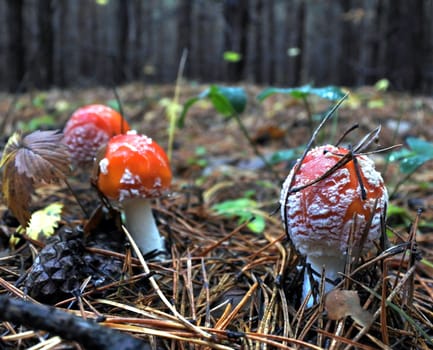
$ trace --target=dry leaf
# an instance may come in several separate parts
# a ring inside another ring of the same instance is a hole
[[[29,207],[31,199],[31,195],[34,191],[35,185],[42,183],[52,183],[65,179],[70,170],[70,157],[66,146],[61,142],[63,134],[58,131],[36,131],[23,137],[17,132],[10,137],[4,149],[0,165],[3,169],[3,182],[2,189],[4,198],[8,207],[16,217],[22,226],[26,227],[30,216]]]
[[[369,325],[372,321],[372,315],[368,311],[363,309],[360,304],[360,300],[358,295],[356,291],[344,290],[333,290],[327,294],[325,301],[325,309],[326,309],[328,318],[332,320],[339,320],[349,315],[354,321],[363,326]]]

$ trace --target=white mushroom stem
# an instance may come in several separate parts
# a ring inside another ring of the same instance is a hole
[[[318,256],[307,256],[306,263],[309,264],[312,270],[312,275],[315,281],[320,285],[321,279],[322,269],[325,268],[325,278],[330,281],[325,280],[324,287],[324,293],[326,294],[334,288],[334,284],[330,282],[342,277],[339,273],[344,272],[346,260],[346,255],[341,254],[336,256],[328,256],[324,255]],[[303,293],[303,299],[304,301],[308,294],[311,290],[310,275],[306,269],[304,276]],[[311,307],[313,304],[313,297],[310,297],[307,303],[307,307]]]
[[[160,234],[155,221],[150,203],[151,199],[141,198],[131,198],[123,201],[123,207],[126,227],[143,254],[146,254],[153,251],[161,252],[165,252],[164,241]]]

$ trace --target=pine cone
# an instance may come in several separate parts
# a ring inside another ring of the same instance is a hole
[[[68,228],[62,228],[58,235],[51,238],[35,259],[27,275],[24,280],[24,290],[32,297],[38,300],[50,303],[54,303],[67,297],[80,286],[80,282],[83,278],[83,268],[84,264],[83,255],[83,241],[82,232]]]

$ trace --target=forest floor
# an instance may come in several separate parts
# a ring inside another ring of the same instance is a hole
[[[59,310],[88,319],[97,319],[100,324],[136,336],[155,348],[204,348],[227,349],[265,348],[400,349],[425,349],[433,347],[433,166],[431,149],[420,155],[427,162],[409,177],[402,172],[399,162],[389,162],[387,156],[393,151],[373,153],[372,157],[383,176],[390,195],[387,235],[392,249],[365,257],[356,273],[345,279],[343,288],[357,291],[364,307],[371,314],[372,324],[362,325],[350,316],[338,321],[329,320],[321,301],[309,309],[300,303],[300,271],[303,261],[295,252],[286,237],[279,213],[280,187],[294,162],[301,154],[331,102],[311,97],[308,104],[312,114],[312,126],[303,101],[284,95],[275,95],[260,103],[256,98],[262,87],[245,86],[248,96],[247,107],[240,117],[251,140],[247,139],[234,118],[227,118],[217,113],[209,101],[203,100],[192,106],[185,118],[185,126],[175,131],[171,165],[174,177],[171,193],[153,204],[161,233],[166,237],[171,257],[162,261],[152,260],[147,264],[131,251],[117,219],[95,211],[101,202],[89,182],[89,169],[78,169],[69,179],[75,198],[63,183],[38,186],[31,208],[35,211],[58,202],[64,207],[55,234],[63,238],[72,232],[84,250],[70,252],[52,238],[41,237],[40,242],[22,240],[11,248],[10,237],[16,232],[17,224],[3,203],[0,208],[0,295],[29,300],[54,305]],[[344,143],[355,144],[376,127],[381,126],[378,142],[369,147],[370,151],[399,144],[407,148],[406,140],[410,137],[427,141],[433,140],[433,98],[380,91],[371,86],[352,90],[349,98],[319,133],[315,143],[335,143],[345,131],[355,124],[360,126],[345,138]],[[116,105],[116,99],[112,89],[94,88],[90,89],[35,91],[17,96],[0,94],[0,113],[3,117],[3,143],[15,130],[61,129],[73,111],[84,105],[96,103]],[[136,83],[117,87],[124,114],[133,129],[148,134],[167,150],[169,122],[166,107],[173,107],[174,85],[151,86]],[[0,316],[0,348],[78,348],[91,344],[86,337],[71,329],[67,332],[28,320],[21,322],[8,322]],[[89,277],[79,280],[80,291],[71,292],[69,277],[64,275],[47,287],[34,270],[38,255],[47,246],[54,247],[58,254],[82,254],[82,259],[98,265]],[[274,163],[271,169],[263,163],[257,152],[267,158],[281,150],[293,150],[293,158]],[[203,91],[207,86],[186,84],[180,87],[180,104]],[[91,215],[90,220],[77,203],[75,196]],[[41,222],[43,232],[47,223]]]

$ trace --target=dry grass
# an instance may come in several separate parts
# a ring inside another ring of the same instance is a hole
[[[122,279],[98,288],[88,284],[78,299],[72,298],[56,303],[57,308],[66,310],[72,301],[77,301],[70,312],[89,319],[105,317],[103,325],[144,338],[157,348],[270,349],[323,349],[428,349],[431,345],[433,280],[424,263],[419,257],[415,241],[416,221],[409,235],[396,234],[400,237],[391,248],[354,266],[340,285],[346,289],[359,291],[363,306],[373,317],[372,323],[362,326],[349,317],[336,321],[328,320],[323,310],[323,298],[310,310],[299,304],[300,277],[297,267],[301,261],[286,241],[278,218],[270,215],[264,235],[253,234],[243,225],[237,226],[234,222],[214,215],[209,208],[210,202],[191,205],[191,198],[179,193],[162,202],[158,207],[163,232],[171,241],[172,259],[160,262],[146,262],[143,258],[107,251],[94,250],[95,254],[113,255],[124,262],[125,272]],[[62,342],[52,334],[48,339],[40,338],[39,332],[5,322],[1,325],[3,345],[8,349],[33,344],[34,348],[58,348]],[[2,258],[1,290],[19,298],[23,297],[22,291],[13,286],[18,277],[19,266],[14,266],[21,251]],[[145,284],[139,282],[147,279],[149,283]],[[225,188],[223,192],[236,189]]]

